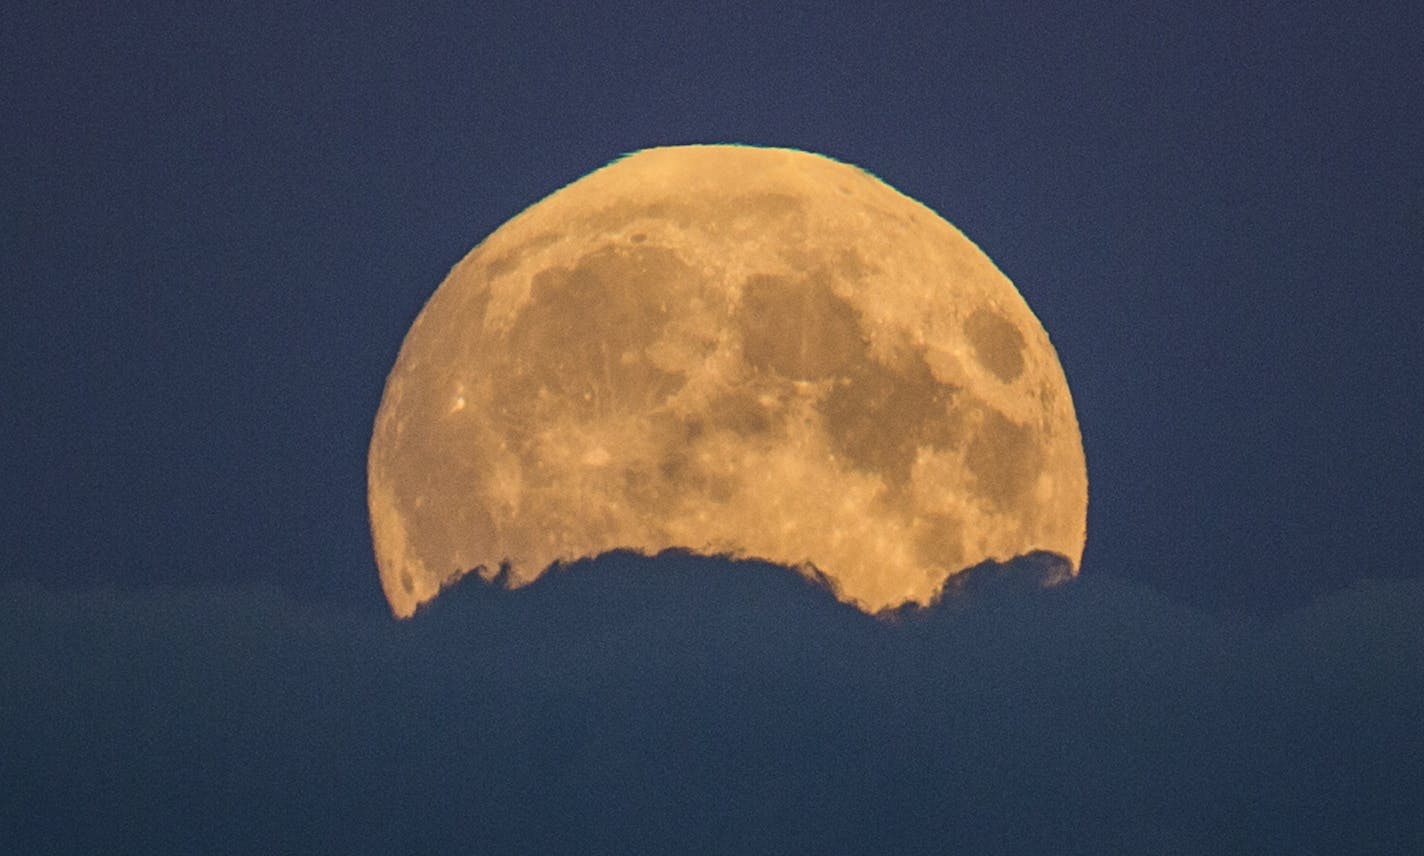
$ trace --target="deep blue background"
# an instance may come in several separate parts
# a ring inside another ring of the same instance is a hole
[[[797,4],[433,4],[133,3],[101,4],[8,3],[0,38],[3,75],[0,452],[7,506],[0,520],[2,573],[52,583],[263,579],[298,593],[379,603],[364,510],[364,454],[382,385],[408,324],[452,264],[501,222],[550,192],[627,151],[659,144],[728,141],[806,148],[858,164],[941,213],[981,246],[1017,284],[1059,348],[1083,425],[1092,492],[1085,572],[1145,581],[1178,601],[1233,611],[1276,613],[1363,576],[1421,574],[1424,333],[1424,113],[1417,4],[1088,4],[994,3],[981,12],[921,3],[918,10]]]

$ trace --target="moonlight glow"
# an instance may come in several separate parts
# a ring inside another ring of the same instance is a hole
[[[529,208],[493,233],[451,271],[410,329],[386,386],[370,448],[368,486],[374,543],[384,589],[394,613],[404,617],[471,568],[488,576],[507,563],[514,584],[529,582],[553,563],[624,547],[651,551],[677,546],[815,566],[837,584],[841,597],[869,610],[929,600],[949,576],[970,565],[1043,548],[1079,563],[1084,543],[1087,483],[1079,430],[1063,372],[1046,334],[1015,288],[969,240],[930,210],[855,167],[799,151],[731,146],[691,146],[646,150],[599,170]]]

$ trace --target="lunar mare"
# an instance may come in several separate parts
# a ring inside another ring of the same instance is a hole
[[[814,567],[833,581],[840,597],[869,611],[932,599],[951,575],[971,565],[1046,549],[1080,563],[1085,537],[1087,479],[1079,429],[1063,370],[1045,332],[1017,290],[975,245],[935,213],[855,167],[801,151],[736,146],[687,146],[644,150],[596,171],[530,207],[493,233],[456,265],[413,323],[386,384],[369,451],[368,492],[373,540],[383,588],[394,614],[405,617],[467,571],[490,577],[504,566],[513,585],[530,582],[552,564],[623,547],[649,551],[681,547]]]

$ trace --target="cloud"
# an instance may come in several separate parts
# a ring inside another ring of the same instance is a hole
[[[1,830],[25,852],[747,852],[1419,852],[1424,843],[1424,737],[1424,583],[1363,584],[1270,623],[1239,622],[1192,611],[1110,577],[1088,576],[1049,590],[1019,583],[1051,572],[1043,557],[976,571],[957,599],[886,622],[867,617],[795,573],[758,563],[669,554],[654,558],[617,553],[553,572],[521,590],[507,591],[470,579],[408,623],[325,603],[298,603],[273,588],[48,591],[16,584],[0,587]]]

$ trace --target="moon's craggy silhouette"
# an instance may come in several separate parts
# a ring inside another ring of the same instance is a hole
[[[384,588],[395,614],[405,616],[466,570],[507,568],[512,583],[528,582],[554,562],[624,548],[684,547],[816,566],[846,599],[872,611],[931,599],[951,574],[979,562],[1048,549],[1078,563],[1084,540],[1086,477],[1079,431],[1062,369],[1043,329],[1013,286],[972,243],[932,212],[854,167],[799,151],[729,146],[692,146],[648,150],[614,163],[555,193],[501,227],[454,268],[412,326],[386,387],[369,454],[369,495],[373,535]]]

